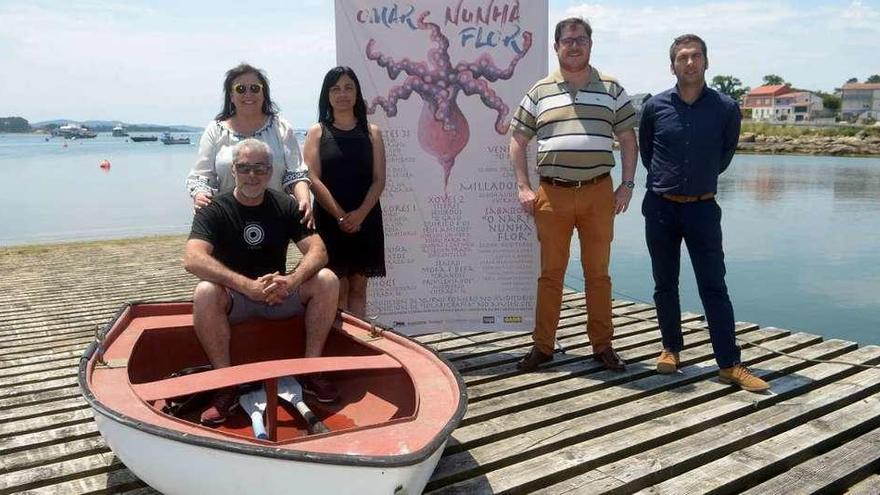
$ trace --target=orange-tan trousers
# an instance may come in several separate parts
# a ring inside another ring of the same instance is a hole
[[[611,282],[609,274],[610,248],[613,239],[614,197],[611,179],[609,175],[594,184],[589,184],[576,188],[567,188],[541,183],[536,194],[535,211],[535,220],[541,255],[541,272],[537,286],[536,322],[533,337],[538,350],[546,354],[553,352],[560,313],[564,275],[568,264],[572,232],[576,229],[579,237],[582,269],[584,276],[588,316],[587,333],[594,352],[600,352],[611,343],[613,333],[611,301]]]

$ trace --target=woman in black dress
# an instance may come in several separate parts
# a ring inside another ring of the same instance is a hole
[[[385,186],[385,151],[380,129],[376,125],[367,123],[366,106],[357,77],[350,67],[335,67],[325,75],[319,99],[318,123],[309,129],[304,145],[304,155],[316,200],[315,217],[318,231],[326,245],[329,259],[328,266],[340,279],[339,307],[358,316],[365,316],[367,278],[385,275],[384,236],[379,198]]]

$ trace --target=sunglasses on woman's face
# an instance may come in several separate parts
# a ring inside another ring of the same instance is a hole
[[[262,92],[263,86],[258,83],[254,83],[246,85],[239,83],[233,86],[234,91],[239,94],[244,94],[248,91],[253,94],[258,94]]]

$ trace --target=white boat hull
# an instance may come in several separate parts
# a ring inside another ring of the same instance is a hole
[[[96,411],[95,418],[98,428],[112,450],[131,471],[147,484],[166,495],[189,495],[200,493],[215,495],[320,493],[361,495],[376,494],[390,495],[417,494],[422,492],[439,460],[446,442],[441,443],[435,451],[418,464],[396,467],[375,467],[306,462],[246,454],[202,446],[162,437],[121,423]]]

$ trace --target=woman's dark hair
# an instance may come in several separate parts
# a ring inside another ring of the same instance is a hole
[[[364,100],[359,81],[355,73],[350,67],[344,66],[338,66],[329,70],[324,78],[319,98],[318,109],[318,121],[327,124],[332,124],[334,121],[333,110],[330,104],[329,97],[330,88],[335,85],[342,76],[346,75],[350,77],[354,83],[356,91],[356,97],[353,111],[357,121],[356,126],[364,130],[368,130],[366,104]]]
[[[224,103],[221,112],[215,116],[215,120],[225,120],[235,115],[236,111],[231,97],[233,81],[244,74],[252,73],[256,76],[263,87],[262,91],[263,95],[262,113],[266,115],[276,115],[278,111],[276,106],[272,101],[270,97],[270,89],[268,80],[265,74],[259,69],[246,63],[242,62],[237,66],[227,71],[223,85],[224,95]]]

